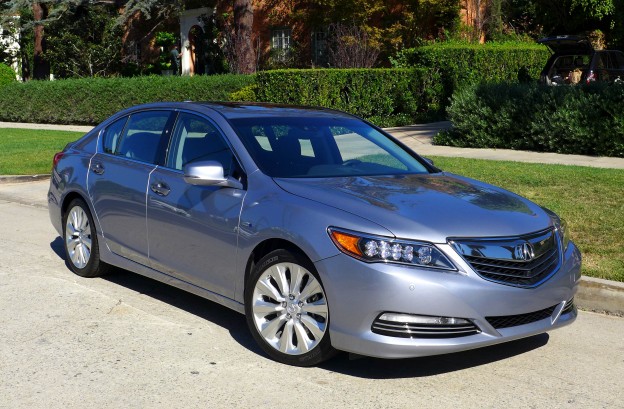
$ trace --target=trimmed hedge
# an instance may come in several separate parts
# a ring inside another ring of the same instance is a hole
[[[446,97],[450,97],[456,90],[466,86],[484,82],[529,82],[537,80],[550,55],[548,50],[544,45],[525,43],[499,43],[471,44],[451,42],[445,42],[401,51],[392,61],[394,66],[401,67],[416,67],[439,71],[443,80]]]
[[[7,85],[16,81],[16,74],[14,70],[10,67],[4,64],[0,63],[0,88],[1,88]]]
[[[448,113],[455,128],[435,137],[433,143],[463,147],[512,149],[577,154],[624,157],[624,85],[616,84],[595,83],[590,85],[549,87],[533,84],[484,84],[460,90],[454,94]]]
[[[302,105],[318,106],[346,111],[369,120],[379,126],[394,126],[408,124],[441,111],[442,88],[438,74],[428,70],[408,68],[410,69],[317,69],[264,71],[256,74],[257,88],[255,92],[258,101]]]
[[[95,125],[119,110],[141,103],[161,101],[208,100],[228,100],[231,93],[253,83],[253,76],[237,75],[215,75],[190,77],[158,76],[126,78],[110,78],[72,79],[52,81],[30,81],[26,83],[16,83],[0,88],[0,121],[69,124],[82,124]]]

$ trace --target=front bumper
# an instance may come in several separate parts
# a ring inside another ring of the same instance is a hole
[[[320,261],[315,264],[323,282],[331,314],[330,321],[330,335],[332,344],[336,349],[368,356],[387,358],[406,358],[451,353],[509,341],[546,332],[572,323],[578,315],[575,308],[564,310],[565,304],[575,296],[580,280],[581,254],[571,241],[559,269],[548,281],[535,288],[518,288],[491,282],[480,277],[466,265],[461,266],[465,272],[446,272],[400,265],[377,263],[367,264],[342,254]],[[383,335],[373,332],[371,327],[375,319],[384,312],[470,319],[481,331],[474,335],[446,338],[405,338]],[[514,316],[542,310],[554,307],[549,317],[525,324],[497,329],[490,325],[486,317]]]

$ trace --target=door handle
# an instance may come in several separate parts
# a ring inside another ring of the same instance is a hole
[[[167,196],[170,192],[171,189],[164,183],[160,182],[158,182],[150,185],[150,189],[155,193],[158,195],[163,196]]]
[[[97,162],[93,164],[92,163],[91,169],[95,174],[102,175],[104,172],[104,168],[102,164],[98,162]]]

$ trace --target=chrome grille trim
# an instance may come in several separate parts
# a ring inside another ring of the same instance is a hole
[[[551,228],[542,231],[515,237],[493,238],[457,238],[449,239],[449,242],[479,276],[487,280],[506,285],[526,288],[537,287],[551,277],[559,268],[561,261],[561,257],[559,245],[559,238],[555,230]],[[527,261],[514,259],[514,248],[524,243],[529,243],[536,253],[532,259]]]
[[[378,318],[372,323],[372,332],[382,335],[394,337],[407,338],[451,338],[474,335],[481,332],[476,325],[472,324],[448,325],[428,325],[404,323],[382,320]]]
[[[561,315],[570,313],[571,312],[575,310],[576,308],[574,301],[574,298],[573,298],[566,302],[566,303],[561,313]]]

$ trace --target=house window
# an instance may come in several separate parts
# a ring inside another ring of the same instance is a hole
[[[327,33],[324,31],[313,31],[312,34],[312,53],[313,61],[316,66],[328,66],[327,43]]]
[[[272,30],[272,52],[275,58],[280,61],[284,61],[289,57],[291,45],[291,29],[285,28],[281,28]]]

